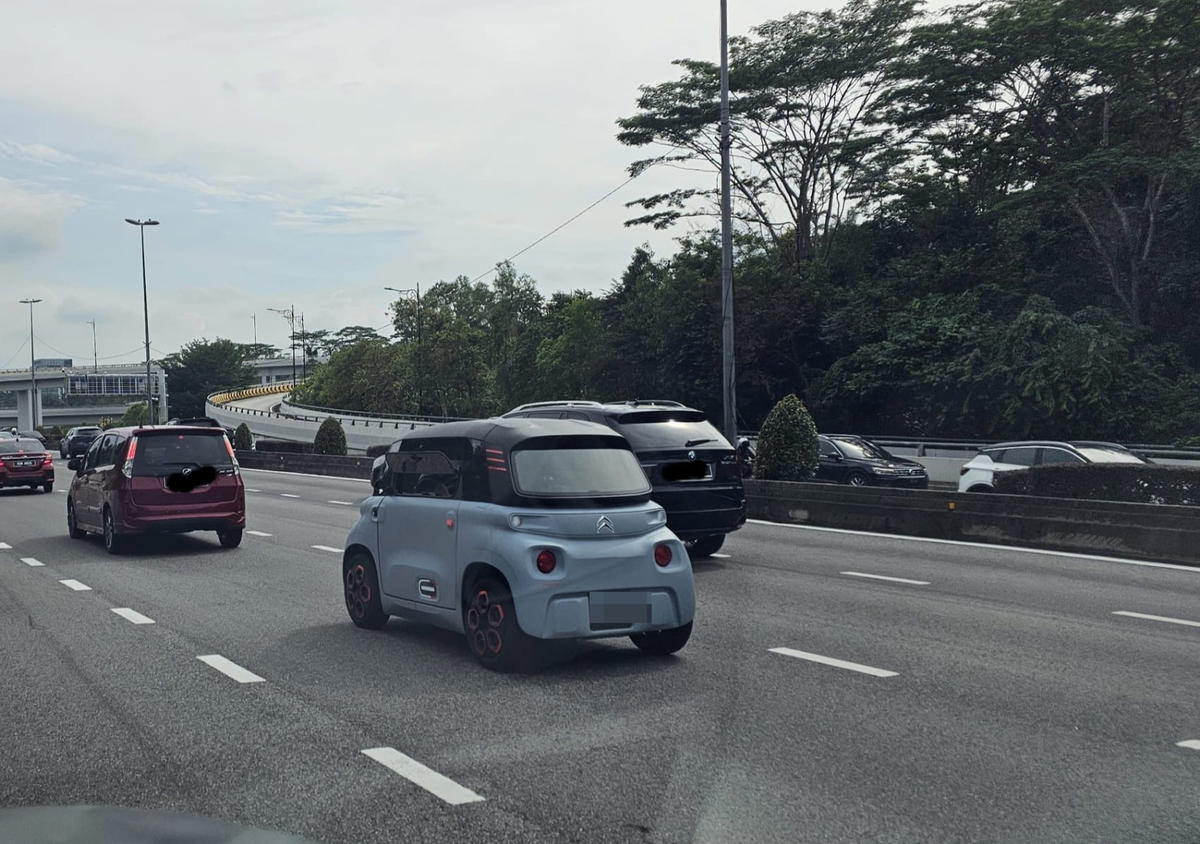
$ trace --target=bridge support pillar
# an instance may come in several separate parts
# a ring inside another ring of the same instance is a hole
[[[39,398],[32,389],[19,390],[15,391],[17,396],[17,428],[21,431],[32,431],[38,423],[40,415]]]

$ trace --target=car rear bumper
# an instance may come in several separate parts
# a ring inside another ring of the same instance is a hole
[[[38,486],[53,482],[55,478],[54,472],[52,468],[48,471],[42,470],[30,473],[18,473],[10,471],[0,475],[0,488],[9,487]]]
[[[729,533],[741,527],[746,522],[746,505],[744,489],[740,485],[706,489],[702,487],[682,488],[678,485],[674,487],[655,487],[652,492],[652,499],[665,509],[667,516],[667,527],[681,539],[688,540],[710,535]]]
[[[218,531],[245,528],[245,510],[220,510],[214,509],[203,512],[183,514],[177,513],[155,513],[123,514],[120,520],[118,530],[122,533],[168,533],[211,530]]]

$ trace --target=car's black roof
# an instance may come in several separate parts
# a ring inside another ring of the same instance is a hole
[[[444,423],[416,429],[405,434],[403,442],[433,438],[456,437],[481,440],[488,446],[504,449],[508,449],[530,438],[549,436],[591,435],[608,437],[624,445],[626,441],[609,427],[596,423],[579,420],[559,420],[516,417],[508,418],[496,418]]]

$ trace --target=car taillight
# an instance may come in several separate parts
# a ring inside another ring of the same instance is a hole
[[[672,562],[673,556],[672,550],[668,545],[660,544],[655,547],[654,552],[654,558],[657,565],[661,567],[666,567]]]
[[[127,455],[122,468],[122,475],[127,478],[132,478],[132,473],[133,463],[137,449],[138,439],[135,437],[130,439]]]
[[[44,455],[43,460],[42,467],[53,467],[53,457],[48,453]]]
[[[232,474],[236,476],[240,474],[240,469],[233,446],[227,436],[222,435],[223,440],[232,465]],[[447,526],[450,527],[449,523]]]
[[[547,574],[553,571],[556,566],[557,562],[555,554],[548,549],[544,549],[537,554],[536,561],[536,566],[541,573]]]

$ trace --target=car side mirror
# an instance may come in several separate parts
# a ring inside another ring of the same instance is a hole
[[[82,462],[81,458],[76,457],[70,459],[67,464],[68,470],[79,472],[82,468]]]

